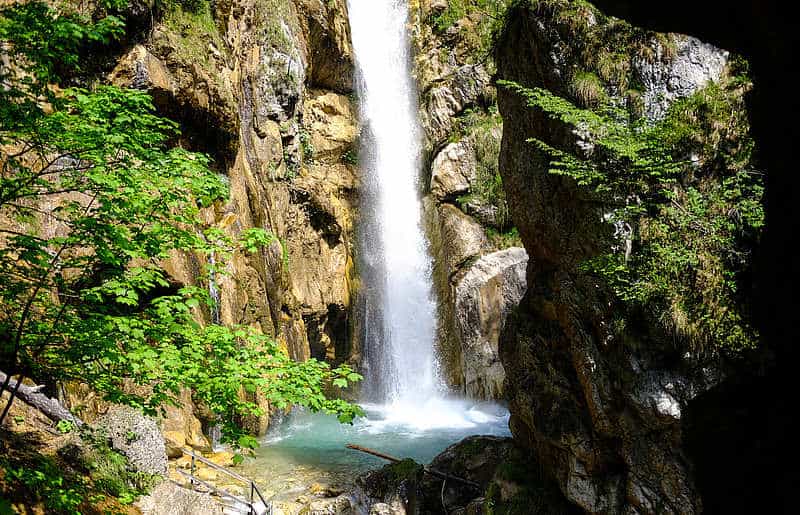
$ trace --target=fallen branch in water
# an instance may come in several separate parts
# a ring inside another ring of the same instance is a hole
[[[423,467],[424,472],[440,479],[455,481],[479,490],[483,488],[477,483],[430,468],[424,465]],[[391,462],[398,463],[402,461],[401,459],[372,449],[353,444],[347,444],[346,447],[350,449],[360,451],[383,459]]]

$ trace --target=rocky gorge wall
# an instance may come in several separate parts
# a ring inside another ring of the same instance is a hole
[[[466,13],[445,26],[443,20],[449,9],[448,2],[424,0],[410,4],[413,19],[412,38],[415,53],[414,70],[420,93],[420,118],[424,133],[425,168],[423,172],[424,218],[434,260],[434,284],[439,303],[439,346],[447,379],[452,387],[475,399],[502,399],[504,372],[498,356],[498,340],[508,312],[514,308],[525,291],[525,268],[528,258],[515,233],[497,175],[497,162],[503,123],[497,112],[494,86],[490,83],[493,64],[484,39],[475,36],[487,30],[483,13]]]
[[[694,466],[685,448],[684,420],[693,400],[720,380],[715,365],[693,352],[682,353],[656,325],[627,327],[622,334],[611,329],[615,305],[610,289],[580,265],[621,242],[613,227],[603,223],[602,204],[571,178],[550,173],[550,158],[528,142],[537,137],[557,149],[584,155],[592,149],[581,130],[529,107],[518,93],[501,87],[497,95],[505,126],[499,166],[514,221],[530,257],[527,272],[527,292],[501,335],[500,354],[507,376],[505,385],[512,415],[511,428],[515,438],[544,468],[568,500],[590,513],[694,513],[702,511],[701,496],[694,478]],[[620,21],[606,17],[587,4],[568,5],[563,2],[522,2],[511,11],[496,50],[498,77],[529,87],[540,87],[577,102],[583,100],[571,81],[577,72],[591,68],[592,57],[582,53],[582,45],[590,36],[625,29]],[[606,68],[601,85],[611,98],[624,105],[625,88],[616,77],[631,75],[639,81],[642,115],[654,120],[662,116],[669,104],[724,76],[728,53],[686,36],[650,34],[644,37],[644,46],[614,49],[626,55],[618,63],[623,73]]]
[[[254,255],[235,254],[211,284],[203,284],[217,301],[216,310],[197,308],[197,318],[255,327],[276,338],[294,359],[316,358],[332,362],[358,364],[359,358],[350,336],[350,308],[355,285],[353,237],[359,186],[357,167],[358,125],[352,94],[353,67],[345,0],[247,0],[190,4],[133,4],[128,24],[134,31],[106,78],[116,85],[150,91],[159,112],[181,123],[182,146],[211,155],[214,167],[230,183],[230,199],[203,212],[204,222],[234,236],[251,227],[264,228],[276,237],[266,250]],[[200,406],[193,405],[190,392],[185,392],[183,409],[169,408],[163,429],[173,450],[184,445],[207,449],[209,443],[205,436],[213,422]],[[175,255],[164,265],[174,281],[184,284],[198,284],[198,255]],[[244,422],[255,434],[263,434],[269,423],[269,415]],[[93,400],[79,390],[66,396],[74,409]]]

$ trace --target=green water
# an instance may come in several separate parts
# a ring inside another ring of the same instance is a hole
[[[265,496],[284,495],[304,491],[313,483],[345,490],[352,486],[356,476],[366,471],[383,466],[386,462],[378,458],[345,448],[346,443],[363,445],[400,458],[411,458],[425,464],[450,445],[470,435],[479,434],[509,436],[507,411],[501,406],[485,403],[479,404],[458,400],[433,399],[422,405],[364,406],[367,416],[356,420],[352,425],[341,425],[334,417],[297,411],[272,428],[264,439],[255,459],[248,459],[242,466],[243,472],[257,482]]]

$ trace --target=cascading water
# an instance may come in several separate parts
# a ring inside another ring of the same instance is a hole
[[[431,260],[421,226],[421,207],[419,182],[421,139],[417,118],[416,87],[410,72],[410,47],[407,34],[408,10],[405,0],[348,0],[352,39],[357,63],[357,85],[362,127],[362,149],[360,155],[362,183],[359,235],[360,312],[364,361],[363,406],[367,414],[344,426],[333,417],[297,410],[270,431],[255,461],[244,463],[244,472],[259,479],[266,491],[293,498],[298,495],[291,485],[304,481],[350,484],[357,473],[383,464],[375,458],[346,451],[344,443],[355,443],[378,448],[388,453],[427,462],[447,446],[471,434],[508,435],[508,412],[500,406],[450,398],[440,376],[435,352],[436,306],[431,293]]]
[[[419,180],[421,165],[421,132],[417,118],[417,88],[412,78],[410,48],[407,31],[408,9],[404,0],[348,0],[352,39],[357,67],[357,85],[363,131],[361,159],[364,184],[362,215],[367,221],[361,228],[360,239],[362,262],[367,263],[365,281],[371,285],[364,292],[364,331],[363,346],[365,350],[366,400],[380,404],[367,407],[382,413],[383,423],[404,425],[417,429],[474,427],[466,402],[445,399],[446,389],[438,372],[438,361],[435,353],[436,309],[431,290],[432,263],[421,225],[421,206]]]
[[[420,165],[421,137],[416,115],[416,87],[411,78],[409,44],[406,31],[407,9],[405,2],[397,0],[348,0],[353,45],[357,63],[357,82],[363,131],[361,162],[365,185],[363,199],[364,215],[372,217],[371,223],[362,225],[360,237],[362,260],[377,265],[369,280],[372,286],[365,294],[365,340],[367,375],[366,394],[373,400],[397,404],[419,401],[441,396],[442,388],[438,375],[433,345],[436,329],[435,308],[430,289],[431,261],[420,225],[421,207],[418,180]]]

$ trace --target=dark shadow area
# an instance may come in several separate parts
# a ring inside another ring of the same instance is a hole
[[[792,244],[798,228],[798,177],[796,163],[798,97],[795,82],[790,79],[798,43],[798,31],[786,3],[775,0],[717,0],[697,1],[681,0],[656,4],[634,0],[594,0],[597,6],[608,13],[653,30],[684,33],[746,56],[751,62],[755,87],[750,100],[752,131],[758,146],[758,164],[766,174],[766,228],[757,254],[753,278],[754,310],[762,340],[760,356],[713,390],[694,401],[684,422],[687,436],[686,449],[694,460],[706,513],[789,513],[788,499],[798,476],[795,466],[796,446],[790,439],[796,385],[793,380],[796,351],[795,322],[798,304],[795,292],[795,279],[800,271]]]

